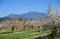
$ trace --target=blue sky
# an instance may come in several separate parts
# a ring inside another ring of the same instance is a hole
[[[39,12],[46,13],[47,8],[49,4],[52,4],[53,9],[54,9],[60,5],[60,0],[0,0],[0,17],[3,17],[13,13],[14,14],[22,14],[27,12],[34,11]]]

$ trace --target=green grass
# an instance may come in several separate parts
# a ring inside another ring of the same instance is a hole
[[[42,32],[37,32],[37,31],[36,27],[35,29],[30,31],[29,29],[28,32],[26,28],[26,31],[21,30],[23,29],[17,28],[17,31],[15,28],[14,33],[11,33],[11,29],[9,28],[7,28],[5,29],[0,30],[0,39],[30,39],[35,37],[36,36],[43,36],[47,34],[48,33],[50,32],[44,32],[46,31]]]
[[[27,39],[36,35],[38,34],[33,34],[36,32],[21,32],[9,33],[10,32],[6,33],[8,32],[2,32],[4,33],[0,33],[0,39]]]

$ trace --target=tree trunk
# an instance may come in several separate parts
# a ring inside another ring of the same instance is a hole
[[[23,29],[25,31],[26,26],[24,26]]]
[[[13,34],[15,27],[14,26],[11,28]]]

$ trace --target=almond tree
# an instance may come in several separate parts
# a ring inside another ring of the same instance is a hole
[[[15,27],[18,27],[20,23],[18,19],[18,18],[15,17],[11,17],[10,20],[5,20],[6,24],[10,27],[11,27],[12,32],[14,32]]]
[[[60,20],[60,12],[58,13],[58,11],[57,12],[52,12],[52,10],[51,7],[48,8],[48,19],[47,19],[47,22],[46,22],[47,26],[49,26],[50,29],[51,29],[52,35],[54,39],[58,39],[56,38],[57,37],[57,31],[58,31],[57,29],[58,29],[58,27],[60,27],[60,21],[59,21]],[[48,27],[47,28],[48,28]],[[52,38],[51,39],[52,39]]]
[[[56,23],[55,23],[57,26],[57,30],[58,32],[57,33],[60,37],[60,7],[58,7],[56,11]]]

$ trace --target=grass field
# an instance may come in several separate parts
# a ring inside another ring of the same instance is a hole
[[[8,31],[3,31],[5,32],[1,31],[0,34],[0,39],[29,39],[37,37],[35,36],[40,36],[41,37],[49,33],[50,32],[44,32],[46,31],[42,32],[38,32],[33,30],[29,31],[25,31],[17,32],[12,33]]]
[[[21,31],[21,29],[16,29],[18,30],[15,29],[13,33],[11,33],[11,29],[9,28],[7,28],[5,29],[0,30],[0,39],[28,39],[35,38],[35,36],[44,36],[44,34],[42,33],[49,33],[47,32],[42,32],[40,33],[39,31],[38,33],[36,29],[32,30],[28,30],[28,32],[26,28],[26,31]]]
[[[19,29],[14,31],[12,34],[10,29],[2,29],[4,30],[0,30],[0,39],[32,39],[38,37],[43,37],[41,38],[45,39],[45,36],[50,34],[50,31],[43,31],[37,32],[37,30],[33,30],[25,31],[19,31]]]
[[[0,35],[0,39],[29,39],[31,37],[38,35],[38,33],[36,32],[31,32],[27,31],[24,31],[20,32],[16,32],[12,33],[6,32],[1,32]]]

